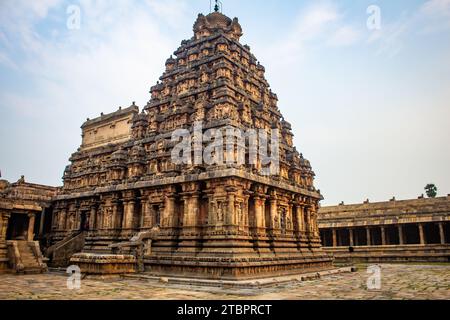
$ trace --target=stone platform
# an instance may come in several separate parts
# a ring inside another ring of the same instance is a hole
[[[131,255],[118,255],[98,254],[80,253],[72,256],[70,260],[71,265],[75,265],[80,268],[82,274],[91,275],[118,275],[132,273],[136,273],[137,269],[137,262],[135,257]]]

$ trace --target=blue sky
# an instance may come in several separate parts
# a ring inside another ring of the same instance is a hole
[[[269,82],[279,97],[279,107],[286,119],[292,123],[297,147],[310,160],[317,175],[316,184],[326,198],[323,204],[358,203],[368,198],[372,201],[384,201],[395,195],[398,199],[418,197],[427,183],[436,183],[442,196],[450,193],[450,153],[449,149],[450,87],[450,0],[267,1],[251,0],[243,1],[223,0],[223,12],[231,17],[238,16],[244,30],[243,43],[247,43],[266,69]],[[192,37],[192,26],[198,13],[209,13],[209,0],[114,0],[80,1],[48,0],[0,0],[0,168],[4,178],[15,182],[23,173],[29,181],[60,186],[62,173],[70,155],[81,145],[80,126],[85,120],[130,104],[135,100],[142,108],[150,98],[148,92],[162,74],[165,61],[183,40]],[[381,30],[369,30],[366,23],[369,16],[366,11],[370,5],[379,6],[381,15]],[[80,30],[67,29],[67,8],[71,5],[79,6],[81,14]]]

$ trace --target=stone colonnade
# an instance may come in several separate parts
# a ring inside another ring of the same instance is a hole
[[[425,223],[389,225],[376,226],[354,227],[332,228],[324,228],[320,230],[322,243],[324,247],[344,247],[398,245],[417,244],[421,245],[434,244],[450,244],[449,238],[450,234],[450,222],[423,222]]]

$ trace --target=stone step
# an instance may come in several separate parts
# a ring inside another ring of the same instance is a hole
[[[36,267],[28,267],[23,270],[23,273],[26,274],[39,274],[43,273],[43,270],[38,266]]]
[[[29,246],[27,241],[19,241],[18,240],[17,245],[21,258],[23,264],[25,269],[24,273],[41,273],[41,269],[34,253],[30,246]]]

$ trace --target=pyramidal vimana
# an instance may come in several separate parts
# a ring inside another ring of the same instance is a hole
[[[151,99],[142,111],[134,104],[128,108],[87,121],[82,126],[83,137],[81,146],[71,157],[64,174],[64,184],[54,203],[51,237],[54,250],[69,242],[72,249],[53,256],[53,264],[79,264],[86,272],[113,273],[120,269],[119,265],[132,264],[136,261],[114,253],[129,253],[138,260],[139,270],[153,273],[222,279],[252,278],[330,268],[332,259],[321,250],[317,216],[321,194],[313,187],[314,174],[309,162],[294,147],[291,126],[283,117],[277,105],[277,98],[265,78],[265,69],[251,52],[249,46],[240,44],[242,29],[237,18],[231,19],[217,11],[199,16],[193,27],[194,35],[191,39],[182,41],[181,45],[166,62],[166,69],[159,82],[151,88]],[[173,150],[182,142],[173,139],[176,131],[192,134],[185,138],[184,161],[175,161]],[[205,162],[204,150],[209,150],[213,159],[222,161]],[[231,129],[233,133],[244,132],[242,140],[235,134],[230,141],[226,132]],[[220,142],[211,148],[211,141]],[[248,133],[258,133],[254,139]],[[208,132],[214,136],[208,141]]]

